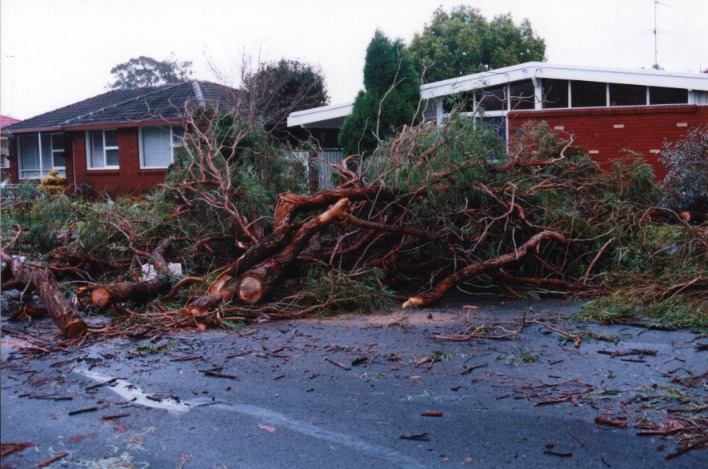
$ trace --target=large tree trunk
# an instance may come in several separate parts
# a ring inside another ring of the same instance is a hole
[[[16,279],[22,283],[27,285],[32,284],[38,292],[50,316],[54,322],[65,335],[70,338],[77,338],[83,336],[87,330],[87,326],[80,316],[78,311],[66,298],[60,290],[58,285],[54,276],[48,269],[44,268],[26,269],[21,258],[13,258],[11,262],[11,270]]]
[[[323,213],[306,222],[296,231],[288,245],[279,252],[260,264],[244,273],[240,278],[238,289],[238,296],[244,303],[251,304],[257,303],[262,299],[268,288],[296,258],[299,253],[305,248],[312,236],[337,218],[344,215],[350,203],[349,199],[343,197]]]
[[[253,246],[237,261],[224,271],[211,286],[207,295],[198,298],[189,303],[183,310],[184,314],[196,316],[207,312],[225,301],[230,301],[236,294],[243,303],[254,304],[261,299],[270,285],[281,275],[285,268],[292,264],[314,235],[337,218],[344,215],[351,202],[346,198],[342,198],[323,213],[301,224],[284,225],[280,229]]]
[[[93,289],[91,293],[91,300],[93,304],[99,307],[103,307],[128,300],[134,301],[138,303],[144,303],[160,295],[168,292],[172,287],[172,283],[169,276],[161,275],[148,281],[136,282],[120,282],[98,286]]]

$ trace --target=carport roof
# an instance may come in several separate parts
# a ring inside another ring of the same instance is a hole
[[[426,100],[467,91],[495,86],[528,79],[537,78],[575,80],[685,89],[699,91],[708,91],[708,73],[683,73],[649,69],[624,69],[560,65],[541,62],[526,63],[421,85],[421,98]],[[337,127],[351,112],[353,107],[352,103],[345,103],[298,111],[291,114],[288,118],[288,127],[297,126],[317,128]]]

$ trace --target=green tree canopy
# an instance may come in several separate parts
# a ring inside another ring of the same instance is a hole
[[[479,10],[468,6],[460,5],[448,13],[439,7],[434,13],[431,23],[425,27],[422,33],[416,33],[409,48],[410,55],[420,73],[424,73],[426,81],[432,82],[531,61],[545,61],[545,41],[534,33],[529,21],[524,19],[519,26],[515,25],[510,14],[497,16],[490,22],[480,14]]]
[[[128,61],[117,65],[111,69],[111,73],[115,80],[107,86],[110,89],[127,89],[176,84],[188,81],[192,73],[191,67],[193,62],[185,61],[181,62],[176,59],[174,55],[171,55],[163,61],[156,60],[150,57],[142,56],[136,58],[132,58]]]
[[[367,49],[364,71],[364,81],[365,91],[360,91],[354,103],[352,114],[345,121],[339,135],[339,140],[346,154],[370,155],[382,140],[389,136],[402,125],[413,123],[420,98],[420,79],[401,40],[390,41],[381,31],[377,30]]]
[[[289,134],[287,127],[287,117],[291,112],[326,105],[329,100],[326,88],[324,75],[321,70],[311,65],[292,60],[281,59],[281,61],[263,64],[254,72],[245,74],[242,78],[242,89],[248,106],[262,122],[268,134],[280,141],[285,139]]]

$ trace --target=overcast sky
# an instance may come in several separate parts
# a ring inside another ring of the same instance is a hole
[[[654,0],[392,0],[0,0],[0,94],[1,114],[25,119],[105,92],[112,66],[142,55],[164,60],[172,52],[180,60],[193,61],[194,78],[237,86],[244,55],[253,63],[291,58],[322,67],[332,103],[351,101],[361,87],[365,50],[377,27],[391,38],[401,38],[408,44],[416,32],[421,32],[439,5],[448,10],[462,3],[478,8],[488,19],[510,11],[516,24],[528,17],[535,32],[546,40],[548,63],[629,68],[650,68],[654,62]],[[695,72],[708,68],[708,0],[662,0],[657,7],[658,63],[668,71]]]

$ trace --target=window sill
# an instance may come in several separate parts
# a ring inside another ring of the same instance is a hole
[[[108,176],[116,176],[120,174],[119,168],[110,168],[106,169],[102,168],[98,169],[94,169],[88,168],[86,171],[92,175],[103,176],[103,175]]]
[[[163,167],[165,168],[140,168],[137,174],[144,175],[159,174],[163,174],[167,172],[167,167]]]

